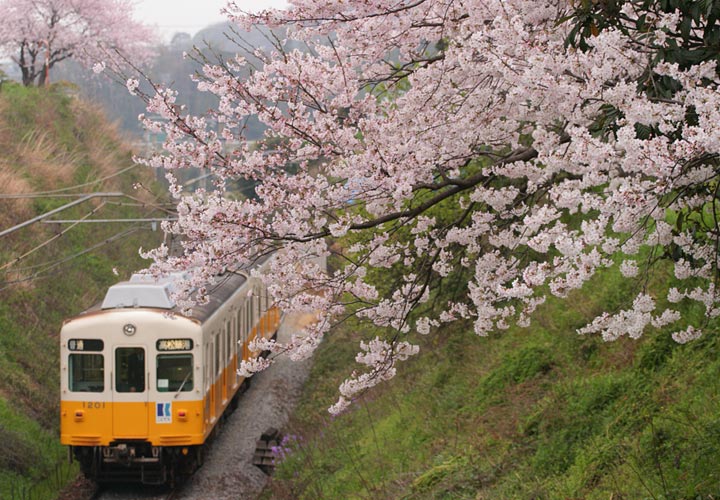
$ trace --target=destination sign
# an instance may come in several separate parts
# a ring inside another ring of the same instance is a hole
[[[99,352],[103,350],[104,346],[103,340],[97,339],[70,339],[68,342],[68,349],[72,351]]]
[[[193,343],[192,339],[159,339],[156,346],[158,351],[184,351],[193,349]]]

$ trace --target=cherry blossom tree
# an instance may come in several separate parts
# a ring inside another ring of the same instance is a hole
[[[612,340],[624,335],[637,338],[649,328],[677,325],[673,337],[680,343],[700,336],[704,325],[689,323],[673,305],[682,301],[700,301],[710,319],[720,314],[717,288],[720,224],[718,214],[718,153],[720,146],[720,95],[718,88],[719,5],[713,1],[619,0],[613,2],[546,0],[293,0],[289,10],[250,15],[231,3],[227,11],[240,32],[258,24],[288,29],[288,40],[278,40],[273,52],[254,54],[262,63],[239,57],[204,66],[198,89],[216,94],[220,104],[212,114],[221,129],[209,127],[207,117],[185,116],[173,90],[159,87],[147,98],[149,110],[162,120],[144,118],[146,127],[168,133],[163,153],[140,161],[169,170],[180,219],[165,229],[183,237],[183,254],[174,256],[164,247],[150,251],[156,273],[188,268],[193,276],[185,288],[200,287],[199,301],[222,268],[250,265],[263,254],[275,253],[271,272],[262,277],[284,310],[319,312],[322,320],[284,344],[265,342],[256,346],[300,358],[310,354],[336,319],[351,313],[388,329],[388,337],[361,344],[357,361],[366,367],[343,383],[334,412],[342,411],[357,394],[395,374],[396,362],[418,352],[412,337],[459,319],[472,319],[477,335],[531,322],[531,314],[550,294],[565,298],[603,269],[617,266],[625,277],[638,280],[637,298],[624,310],[605,313],[579,331]],[[653,297],[640,278],[662,258],[672,263],[677,283],[662,297]],[[171,172],[188,167],[204,168],[216,178],[215,189],[186,194]],[[256,145],[244,141],[244,122],[256,115],[267,127],[267,141]],[[254,196],[242,198],[227,187],[236,179],[255,182]],[[345,264],[325,275],[317,263],[333,254]],[[246,375],[270,364],[272,358],[243,364]],[[138,82],[130,78],[127,86],[136,92]]]
[[[150,46],[155,38],[150,29],[132,18],[133,3],[129,0],[1,0],[0,8],[0,54],[10,57],[21,71],[23,84],[28,86],[37,81],[40,86],[48,81],[50,69],[56,64],[71,57],[87,66],[104,61],[119,61],[114,56],[116,51],[122,52],[124,56],[139,63],[151,54]]]

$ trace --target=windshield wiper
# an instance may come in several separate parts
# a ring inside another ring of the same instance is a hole
[[[192,367],[190,370],[183,381],[181,385],[177,391],[174,396],[174,400],[179,395],[183,388],[185,384],[191,375],[192,373]]]

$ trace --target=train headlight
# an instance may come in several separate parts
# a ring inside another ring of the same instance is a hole
[[[128,336],[131,336],[135,334],[136,330],[136,326],[128,323],[123,326],[123,333]]]

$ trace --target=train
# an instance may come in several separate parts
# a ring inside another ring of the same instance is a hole
[[[184,316],[173,301],[173,287],[180,277],[174,274],[157,280],[145,274],[135,274],[128,280],[110,286],[102,302],[78,315],[65,320],[60,330],[60,442],[68,446],[70,460],[76,460],[85,476],[96,482],[138,482],[144,484],[169,484],[183,474],[190,474],[201,465],[207,446],[224,418],[237,406],[238,397],[250,381],[237,373],[240,361],[268,354],[251,350],[249,344],[257,338],[275,339],[282,315],[260,278],[240,270],[228,271],[219,276],[205,303],[194,306],[191,316]],[[258,264],[261,274],[270,262],[269,258]]]

